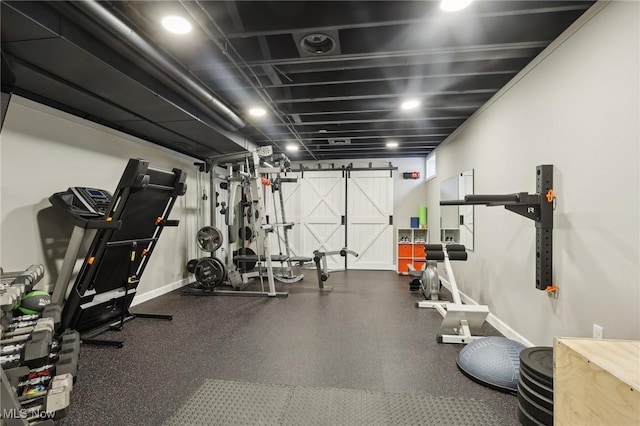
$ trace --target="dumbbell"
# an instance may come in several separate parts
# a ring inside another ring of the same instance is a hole
[[[61,321],[61,309],[59,305],[55,304],[51,304],[44,307],[43,311],[39,314],[23,315],[14,318],[6,327],[10,331],[21,328],[33,326],[38,319],[43,318],[51,318],[53,321],[54,329],[57,329]]]
[[[62,353],[66,352],[65,348],[69,348],[71,347],[75,348],[79,352],[81,341],[79,332],[74,330],[68,329],[58,337],[58,342],[59,348],[57,351]]]
[[[40,319],[39,315],[37,315],[35,319],[26,320],[22,321],[14,321],[7,326],[6,328],[8,331],[10,333],[19,329],[25,329],[29,327],[34,327],[36,324],[38,319]],[[22,334],[24,333],[19,333]]]
[[[58,362],[45,365],[39,368],[28,370],[26,375],[24,375],[23,367],[13,370],[8,370],[8,374],[15,379],[18,374],[20,379],[13,384],[17,387],[20,385],[26,385],[19,393],[18,399],[22,402],[42,397],[47,388],[44,383],[52,377],[57,376],[66,376],[71,377],[71,382],[75,382],[75,378],[77,375],[77,353],[74,355],[63,355],[64,363],[60,366]],[[17,370],[17,374],[12,372]]]
[[[0,274],[2,278],[14,278],[18,276],[27,275],[31,275],[35,277],[40,277],[40,278],[44,276],[44,266],[41,264],[34,264],[30,266],[25,270],[21,271],[11,271],[7,272],[1,271]]]
[[[45,371],[48,374],[41,374],[35,377],[31,378],[21,381],[17,384],[18,394],[22,394],[24,389],[30,386],[41,385],[46,385],[52,378],[52,370]]]
[[[26,314],[24,315],[16,316],[11,319],[10,324],[12,324],[18,322],[34,321],[40,318],[40,314]]]
[[[53,318],[41,318],[36,321],[29,321],[14,323],[18,326],[23,325],[29,326],[17,328],[13,331],[5,334],[5,337],[16,336],[11,340],[3,340],[2,342],[6,344],[5,353],[10,353],[11,350],[19,352],[4,357],[0,362],[4,365],[10,364],[15,364],[17,360],[22,365],[32,368],[40,367],[44,365],[48,362],[51,350],[51,346],[53,342],[54,322]]]
[[[22,383],[33,381],[32,385],[35,385],[36,379],[44,378],[49,381],[55,374],[55,364],[48,364],[42,367],[29,370],[27,367],[21,367],[11,370],[7,370],[8,379],[13,382],[13,386],[17,388]],[[31,396],[25,396],[25,389],[22,389],[18,394],[22,400],[34,398]]]
[[[26,291],[30,291],[44,276],[44,269],[43,265],[31,265],[24,271],[18,271],[2,273],[2,280],[5,281],[9,279],[14,279],[12,284],[23,284],[29,289]]]
[[[56,370],[58,374],[69,373],[75,377],[77,374],[77,367],[79,359],[80,343],[80,338],[78,333],[74,331],[73,332],[62,335],[58,341],[53,341],[50,345],[46,345],[46,340],[41,340],[29,341],[25,346],[22,359],[22,363],[30,367],[38,367],[38,364],[44,365],[49,362],[55,362]]]
[[[34,321],[27,321],[15,323],[15,324],[8,332],[4,333],[4,337],[6,338],[28,334],[36,332],[36,333],[40,333],[46,331],[51,331],[51,337],[53,337],[53,333],[55,326],[55,319],[48,317],[46,318],[40,318]],[[5,344],[4,340],[0,343]]]
[[[51,381],[49,389],[38,394],[44,396],[43,400],[33,399],[27,400],[26,404],[22,406],[27,410],[27,420],[37,420],[46,417],[52,420],[58,420],[64,417],[68,414],[68,409],[70,402],[70,395],[73,385],[73,378],[68,374],[56,375]],[[40,413],[47,413],[44,415]]]
[[[20,300],[25,291],[24,285],[19,285],[15,286],[11,286],[0,291],[0,310],[7,312],[12,311],[17,301]]]
[[[0,364],[5,368],[10,368],[13,366],[23,365],[33,369],[47,364],[52,356],[55,357],[55,353],[51,354],[51,344],[44,339],[39,340],[29,340],[24,343],[13,345],[2,346],[2,356],[0,356]]]
[[[61,319],[62,309],[58,304],[52,304],[46,305],[43,310],[41,314],[42,318],[51,318],[54,323],[54,329],[57,331],[61,323]]]
[[[55,364],[55,368],[56,374],[70,374],[75,380],[77,376],[78,372],[79,351],[75,351],[70,353],[65,353],[59,356]]]
[[[41,317],[40,314],[26,315],[20,315],[14,317],[12,312],[8,312],[2,316],[2,330],[8,330],[14,327],[11,325],[17,322],[32,321],[36,320]]]

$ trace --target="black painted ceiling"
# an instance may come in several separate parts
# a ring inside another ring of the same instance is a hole
[[[16,93],[198,158],[240,151],[249,144],[272,145],[277,153],[293,142],[301,147],[297,153],[286,152],[292,159],[311,160],[426,156],[592,5],[593,1],[476,1],[461,12],[443,12],[435,1],[199,1],[110,1],[97,4],[123,32],[118,33],[79,2],[2,2],[2,48],[16,77]],[[181,37],[166,32],[160,24],[161,18],[170,12],[190,19],[195,30]],[[233,124],[201,98],[203,89],[240,119]],[[137,36],[160,57],[161,63],[140,55],[130,41]],[[400,103],[409,96],[421,100],[421,107],[410,111],[400,110]],[[268,114],[260,119],[251,117],[246,110],[256,104],[264,105]],[[167,64],[197,85],[191,86],[167,71]],[[317,44],[302,41],[310,34],[321,34]],[[398,142],[398,148],[385,147],[390,139]],[[333,38],[333,48],[324,36]],[[317,55],[313,50],[329,50]]]

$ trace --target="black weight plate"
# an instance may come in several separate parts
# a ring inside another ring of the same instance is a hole
[[[544,379],[543,382],[548,384],[553,382],[553,347],[532,347],[524,349],[520,353],[520,364],[525,366],[526,369],[534,374],[534,378],[540,377]]]
[[[224,265],[217,263],[215,258],[203,258],[197,262],[194,272],[197,281],[203,288],[212,288],[222,284],[224,277]]]
[[[537,393],[543,396],[552,400],[553,398],[553,388],[546,385],[539,381],[534,378],[532,378],[528,372],[520,368],[519,375],[519,380],[525,384],[531,389]]]
[[[186,268],[189,273],[194,273],[196,264],[197,264],[199,260],[197,259],[192,259],[187,262]]]
[[[530,400],[547,409],[553,412],[553,398],[549,398],[545,397],[537,392],[534,391],[531,387],[527,386],[524,381],[520,380],[518,384],[519,387],[518,390],[524,393]]]
[[[545,425],[553,426],[553,411],[548,410],[537,403],[533,401],[524,393],[522,391],[518,384],[518,393],[517,397],[519,402],[522,406],[524,410],[528,413],[535,419]]]
[[[552,389],[553,389],[553,380],[545,376],[541,375],[537,373],[526,365],[521,362],[519,367],[520,371],[524,371],[527,375],[535,380],[539,383],[544,385]]]
[[[256,256],[255,260],[234,260],[233,262],[241,273],[243,273],[254,269],[257,263],[257,255],[251,248],[245,247],[240,249],[236,252],[234,252],[234,257],[237,253],[237,255],[249,255]]]
[[[238,236],[241,241],[249,241],[252,239],[253,233],[251,228],[247,226],[243,227],[238,228]]]
[[[544,426],[544,424],[535,419],[532,415],[527,412],[526,411],[518,401],[518,417],[519,421],[522,426]]]
[[[215,266],[212,261],[208,258],[199,259],[194,269],[194,274],[197,282],[204,288],[212,288],[215,277]]]
[[[227,278],[227,270],[225,264],[219,259],[215,257],[212,257],[212,260],[219,265],[220,270],[222,270],[222,277],[219,284],[218,285],[225,281]]]

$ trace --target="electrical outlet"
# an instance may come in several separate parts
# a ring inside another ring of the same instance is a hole
[[[593,326],[593,338],[596,339],[603,339],[603,327],[594,323]]]

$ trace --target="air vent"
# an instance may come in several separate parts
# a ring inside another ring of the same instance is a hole
[[[301,57],[327,56],[336,55],[341,53],[339,37],[339,34],[337,30],[323,30],[320,32],[315,32],[311,33],[307,32],[301,33],[293,33],[292,35],[295,41],[299,53]]]
[[[330,145],[347,145],[351,143],[351,139],[349,138],[331,138],[327,140]]]
[[[321,55],[329,53],[334,49],[336,45],[335,41],[331,37],[326,34],[322,33],[313,33],[307,35],[303,37],[300,43],[300,48],[305,51],[309,53],[317,55]]]

